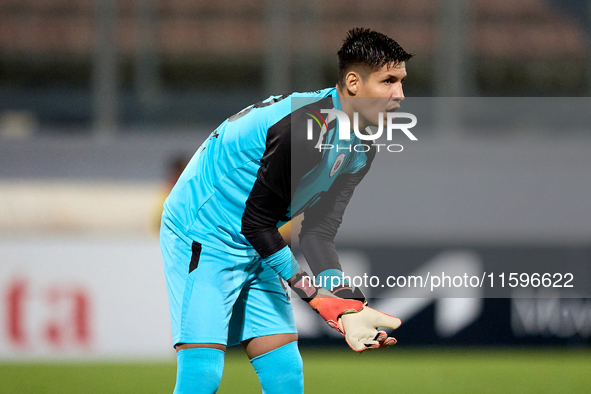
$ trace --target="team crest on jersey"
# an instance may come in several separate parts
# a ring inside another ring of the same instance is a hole
[[[329,177],[331,177],[335,175],[341,167],[344,161],[346,154],[344,153],[342,153],[338,155],[330,171]]]

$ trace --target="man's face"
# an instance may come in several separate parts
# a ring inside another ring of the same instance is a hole
[[[359,83],[355,97],[365,98],[357,101],[356,109],[359,114],[359,123],[360,129],[370,125],[377,125],[379,120],[379,113],[382,112],[385,126],[388,112],[394,112],[400,108],[400,102],[404,100],[404,96],[402,84],[407,75],[405,64],[406,63],[402,62],[395,65],[386,65],[362,79]]]

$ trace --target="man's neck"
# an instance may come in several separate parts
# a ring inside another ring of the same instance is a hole
[[[351,120],[353,119],[354,109],[351,98],[354,97],[347,89],[342,89],[340,85],[336,84],[336,89],[341,105],[342,110]]]

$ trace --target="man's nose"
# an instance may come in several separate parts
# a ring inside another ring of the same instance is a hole
[[[398,88],[396,90],[396,98],[397,96],[400,100],[404,100],[404,93],[402,89],[402,84],[398,84]]]
[[[393,96],[397,98],[397,99],[404,100],[404,95],[402,85],[401,83],[397,83],[395,89]]]

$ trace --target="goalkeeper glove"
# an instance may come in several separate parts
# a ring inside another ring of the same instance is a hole
[[[354,351],[361,352],[365,350],[388,347],[397,343],[396,339],[388,336],[385,331],[378,330],[379,327],[397,329],[401,324],[400,319],[365,306],[361,311],[354,313],[342,315],[338,320],[338,324],[340,331],[344,333],[347,342]]]
[[[343,333],[352,349],[359,352],[370,349],[381,348],[385,348],[397,343],[396,339],[388,336],[385,331],[377,330],[367,332],[367,337],[362,341],[359,340],[357,332],[361,327],[359,323],[368,319],[375,319],[375,313],[368,313],[367,309],[374,311],[382,315],[390,316],[368,307],[368,302],[364,294],[359,287],[353,288],[347,285],[343,285],[332,289],[331,293],[336,296],[342,298],[360,300],[364,305],[364,310],[358,313],[360,314],[354,317],[348,331],[343,328],[342,317],[339,321],[339,331]],[[400,324],[400,319],[394,318],[399,321],[390,321],[395,327],[390,326],[389,328],[397,328]],[[360,341],[366,344],[364,348],[359,345]],[[374,339],[369,342],[363,342],[368,339]],[[350,320],[348,318],[344,320]],[[371,337],[374,333],[375,335]]]
[[[363,308],[363,304],[360,300],[346,299],[336,297],[327,290],[323,288],[319,288],[315,287],[311,279],[305,272],[301,271],[289,282],[291,288],[295,291],[297,295],[309,304],[327,323],[331,327],[343,335],[346,335],[338,323],[340,317],[346,314],[360,312]]]
[[[290,287],[320,315],[328,324],[332,328],[344,336],[347,342],[352,349],[358,352],[370,349],[388,347],[396,343],[396,339],[388,336],[385,331],[377,330],[378,326],[395,329],[399,327],[401,323],[399,319],[363,305],[367,303],[363,294],[359,289],[359,293],[349,288],[342,289],[334,292],[340,295],[361,295],[364,302],[357,299],[345,299],[336,297],[324,288],[316,288],[313,284],[312,280],[305,272],[301,271],[289,281]]]

